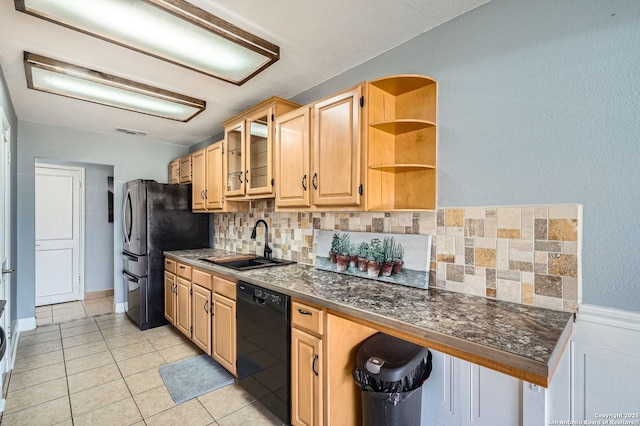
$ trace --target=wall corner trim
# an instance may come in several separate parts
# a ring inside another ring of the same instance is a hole
[[[577,322],[585,322],[615,327],[640,332],[640,312],[628,311],[588,304],[581,304],[577,314]]]

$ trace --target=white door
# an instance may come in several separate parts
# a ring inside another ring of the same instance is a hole
[[[84,299],[83,281],[81,275],[81,238],[83,209],[81,188],[84,172],[84,168],[36,164],[35,173],[35,214],[36,218],[35,231],[36,258],[35,262],[36,306],[79,300]]]
[[[2,268],[2,273],[0,281],[0,299],[7,301],[4,312],[0,320],[0,325],[5,333],[6,352],[0,364],[0,398],[2,398],[1,393],[4,378],[2,373],[9,372],[11,363],[11,347],[10,343],[11,335],[11,319],[10,292],[11,288],[12,270],[10,255],[10,243],[11,235],[9,222],[10,216],[10,143],[10,130],[9,123],[1,106],[0,109],[0,189],[1,193],[0,198],[0,261]]]

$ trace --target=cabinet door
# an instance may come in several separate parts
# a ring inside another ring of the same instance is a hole
[[[184,333],[186,336],[191,337],[191,297],[190,293],[191,289],[191,281],[177,276],[176,281],[176,321],[175,325],[177,329]]]
[[[205,210],[205,187],[206,179],[205,156],[205,150],[201,150],[192,154],[192,168],[193,172],[192,185],[192,210]]]
[[[245,177],[244,140],[245,126],[244,119],[235,125],[230,127],[225,130],[224,180],[224,196],[244,195],[245,191]]]
[[[322,373],[322,340],[293,327],[291,333],[291,344],[292,382],[291,387],[292,409],[292,425],[322,425],[322,410],[323,406],[322,395],[323,388]]]
[[[175,316],[176,312],[175,299],[175,292],[176,276],[170,272],[164,271],[164,312],[165,317],[171,324],[175,325]]]
[[[237,374],[236,369],[236,302],[215,292],[213,294],[213,308],[212,312],[213,318],[213,333],[212,357],[230,372],[235,375]]]
[[[275,152],[276,162],[275,173],[276,199],[275,204],[279,207],[310,207],[310,188],[311,184],[310,167],[310,147],[309,142],[310,124],[309,120],[310,116],[309,108],[301,108],[279,117],[276,121],[276,129]]]
[[[175,184],[179,183],[180,177],[180,164],[179,160],[174,160],[169,163],[168,178],[169,176],[168,183],[173,184]]]
[[[180,170],[179,177],[180,175],[179,182],[182,183],[190,183],[192,180],[192,163],[191,154],[180,159],[179,170]]]
[[[211,291],[195,284],[192,287],[191,305],[192,313],[192,341],[209,355],[211,354],[211,315],[210,311],[211,305]]]
[[[313,126],[313,168],[311,182],[313,189],[313,203],[320,206],[360,205],[359,189],[360,185],[361,149],[361,113],[360,100],[363,88],[359,86],[353,89],[343,92],[325,100],[319,102],[314,105]]]
[[[223,143],[219,142],[211,145],[206,148],[206,174],[205,197],[205,206],[207,210],[212,209],[222,209],[222,170],[223,162],[222,151]]]
[[[245,174],[246,194],[251,195],[262,195],[274,193],[274,188],[272,184],[273,174],[273,108],[266,108],[247,118],[246,123],[246,136],[245,147],[246,151],[245,164]]]

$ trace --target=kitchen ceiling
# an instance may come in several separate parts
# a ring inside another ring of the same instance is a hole
[[[282,59],[240,87],[17,11],[12,0],[0,1],[0,61],[18,119],[102,133],[114,133],[117,127],[148,132],[149,139],[190,146],[224,130],[220,123],[241,111],[271,96],[289,98],[482,4],[490,0],[326,0],[318,2],[291,0],[264,1],[260,0],[187,0],[192,4],[279,46]],[[23,61],[23,51],[28,51],[182,94],[205,100],[206,110],[187,123],[173,121],[27,89]]]

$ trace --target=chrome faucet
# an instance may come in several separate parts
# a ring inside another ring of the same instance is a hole
[[[251,235],[251,239],[254,240],[256,239],[256,230],[257,226],[261,223],[264,224],[265,228],[265,241],[263,257],[268,258],[266,259],[271,259],[272,249],[269,247],[268,242],[268,226],[267,222],[262,219],[259,219],[254,226]]]

